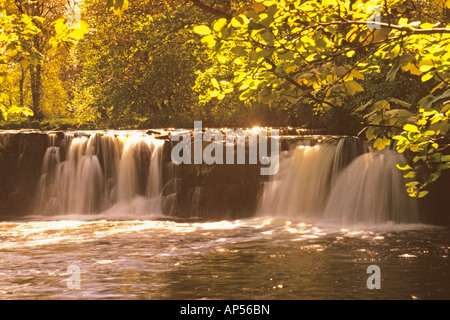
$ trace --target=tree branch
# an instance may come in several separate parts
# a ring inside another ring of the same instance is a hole
[[[299,89],[304,93],[311,99],[318,103],[328,105],[340,113],[342,113],[342,109],[330,102],[323,100],[320,99],[315,96],[310,92],[306,90],[305,89],[305,88],[296,81],[289,76],[287,75],[283,77],[281,77]],[[273,70],[277,69],[276,68],[276,64],[272,61],[271,60],[266,58],[265,60],[272,66]]]
[[[371,22],[365,21],[360,21],[346,20],[344,21],[336,21],[326,22],[314,21],[318,24],[322,26],[337,25],[368,25],[369,23],[377,26],[406,32],[407,34],[422,35],[440,34],[445,33],[450,33],[450,29],[444,28],[419,29],[415,28],[411,28],[407,26],[403,26],[386,23],[382,22],[370,21]]]
[[[212,6],[206,4],[199,0],[190,0],[191,3],[197,7],[207,12],[217,16],[220,17],[225,18],[229,20],[233,17],[233,14],[230,13],[216,8]]]

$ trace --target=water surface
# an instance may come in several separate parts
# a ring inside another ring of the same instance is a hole
[[[450,228],[413,224],[409,225],[391,224],[346,227],[303,222],[285,218],[263,217],[239,220],[210,222],[206,221],[169,219],[159,216],[124,217],[103,215],[65,215],[52,217],[29,217],[25,220],[0,222],[0,299],[270,299],[450,299],[450,270],[448,260],[450,245]],[[381,271],[381,289],[368,290],[366,283],[369,276],[366,271],[370,265],[378,265]],[[68,289],[67,281],[71,275],[67,268],[74,265],[80,268],[80,289]]]

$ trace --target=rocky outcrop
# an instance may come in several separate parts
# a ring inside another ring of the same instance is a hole
[[[218,165],[187,165],[183,164],[177,165],[170,162],[166,164],[166,180],[162,192],[162,204],[163,212],[167,215],[179,217],[195,217],[211,219],[224,219],[245,218],[253,215],[257,206],[258,197],[262,189],[264,179],[260,174],[259,167],[255,165],[228,165],[224,164]]]
[[[428,189],[430,194],[419,200],[419,207],[421,215],[421,221],[428,224],[439,225],[450,225],[450,199],[449,195],[450,185],[450,172],[447,170],[442,172],[441,177],[435,182],[429,185]]]
[[[43,157],[47,148],[47,134],[40,132],[15,132],[7,131],[5,132],[0,132],[0,218],[5,219],[11,217],[23,216],[29,212],[29,208],[32,207],[40,175]]]

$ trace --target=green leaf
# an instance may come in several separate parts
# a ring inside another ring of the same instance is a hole
[[[268,44],[266,45],[273,46],[274,44],[275,39],[273,35],[270,31],[269,31],[265,31],[260,34],[262,39]]]
[[[413,171],[411,171],[403,176],[405,177],[403,178],[415,178],[417,176],[417,172]]]
[[[429,192],[430,191],[424,190],[422,191],[420,191],[418,197],[421,198],[425,197]]]
[[[364,88],[357,82],[353,80],[352,80],[345,82],[344,86],[348,94],[353,95],[354,95],[358,92],[360,92],[364,91]]]
[[[253,93],[253,91],[251,90],[246,90],[248,91],[244,91],[239,97],[239,100],[244,101],[251,97]]]
[[[248,24],[248,18],[244,15],[240,14],[239,16],[236,16],[231,19],[231,26],[235,28],[239,28],[247,24]]]

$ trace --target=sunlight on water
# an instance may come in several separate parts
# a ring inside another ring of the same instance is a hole
[[[268,217],[214,222],[136,219],[128,220],[94,219],[91,215],[79,216],[77,220],[63,219],[68,217],[60,216],[44,221],[17,221],[0,223],[0,264],[1,268],[0,287],[0,298],[66,298],[178,299],[241,299],[380,298],[409,298],[413,295],[420,299],[449,297],[450,291],[447,285],[450,276],[448,270],[449,230],[425,225],[379,225],[360,228],[313,224],[273,217]],[[381,265],[384,289],[376,293],[365,288],[366,269],[369,264]],[[81,290],[69,290],[66,285],[68,265],[80,266],[82,281]]]

